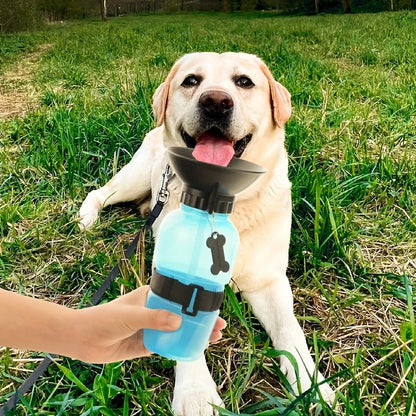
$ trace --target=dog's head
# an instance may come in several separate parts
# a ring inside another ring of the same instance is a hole
[[[167,77],[166,81],[159,86],[153,97],[153,109],[158,125],[164,124],[166,130],[165,139],[165,146],[185,146],[193,148],[203,143],[218,153],[221,161],[221,152],[233,152],[235,156],[258,160],[255,149],[257,141],[276,136],[278,132],[283,139],[283,126],[290,116],[291,112],[290,94],[281,84],[275,81],[270,71],[261,59],[253,55],[242,53],[225,53],[221,54],[207,52],[188,54],[177,61]]]

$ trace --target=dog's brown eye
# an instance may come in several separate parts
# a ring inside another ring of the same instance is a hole
[[[255,85],[249,77],[245,76],[236,76],[234,79],[235,84],[239,87],[249,89],[247,88],[251,88]]]
[[[184,87],[194,87],[199,85],[202,79],[200,76],[194,75],[188,75],[184,80],[181,85]]]

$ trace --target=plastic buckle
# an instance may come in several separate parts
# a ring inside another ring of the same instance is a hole
[[[189,293],[189,298],[186,303],[182,304],[182,308],[181,312],[186,315],[195,317],[197,314],[199,310],[197,306],[198,298],[202,291],[206,290],[202,287],[203,286],[192,284],[188,285],[187,284],[188,295]]]

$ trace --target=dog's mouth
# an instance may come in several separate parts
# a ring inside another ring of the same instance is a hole
[[[232,157],[240,158],[248,145],[252,138],[252,134],[249,134],[240,139],[234,140],[225,136],[222,131],[217,128],[212,128],[197,137],[192,137],[182,129],[181,135],[186,147],[195,149],[193,152],[193,156],[200,161],[225,166],[227,166]]]

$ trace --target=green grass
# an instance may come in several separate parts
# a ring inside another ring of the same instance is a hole
[[[131,206],[114,207],[104,210],[99,223],[91,232],[79,234],[74,217],[87,192],[108,180],[133,154],[147,131],[154,125],[150,107],[152,93],[166,75],[174,61],[184,53],[201,50],[243,51],[257,54],[265,60],[277,78],[292,94],[294,113],[286,128],[294,209],[289,274],[296,300],[295,308],[320,368],[339,392],[340,415],[413,415],[416,411],[416,330],[414,313],[416,262],[416,59],[416,12],[402,12],[343,16],[281,17],[270,14],[244,15],[209,14],[123,17],[103,23],[96,21],[75,22],[30,34],[0,36],[0,91],[11,93],[4,75],[41,44],[48,44],[26,82],[36,90],[37,108],[24,116],[5,120],[0,124],[0,286],[71,305],[83,304],[121,256],[122,249],[142,223]],[[154,357],[115,365],[92,366],[65,359],[54,364],[18,408],[17,415],[168,415],[173,382],[173,362]],[[323,416],[336,413],[307,394],[295,401],[277,365],[279,357],[246,303],[229,292],[221,314],[229,323],[222,342],[208,349],[208,360],[226,406],[222,414],[308,415],[310,406]],[[0,348],[0,405],[35,365],[37,354]],[[135,286],[137,263],[134,259],[108,294],[109,299]]]

